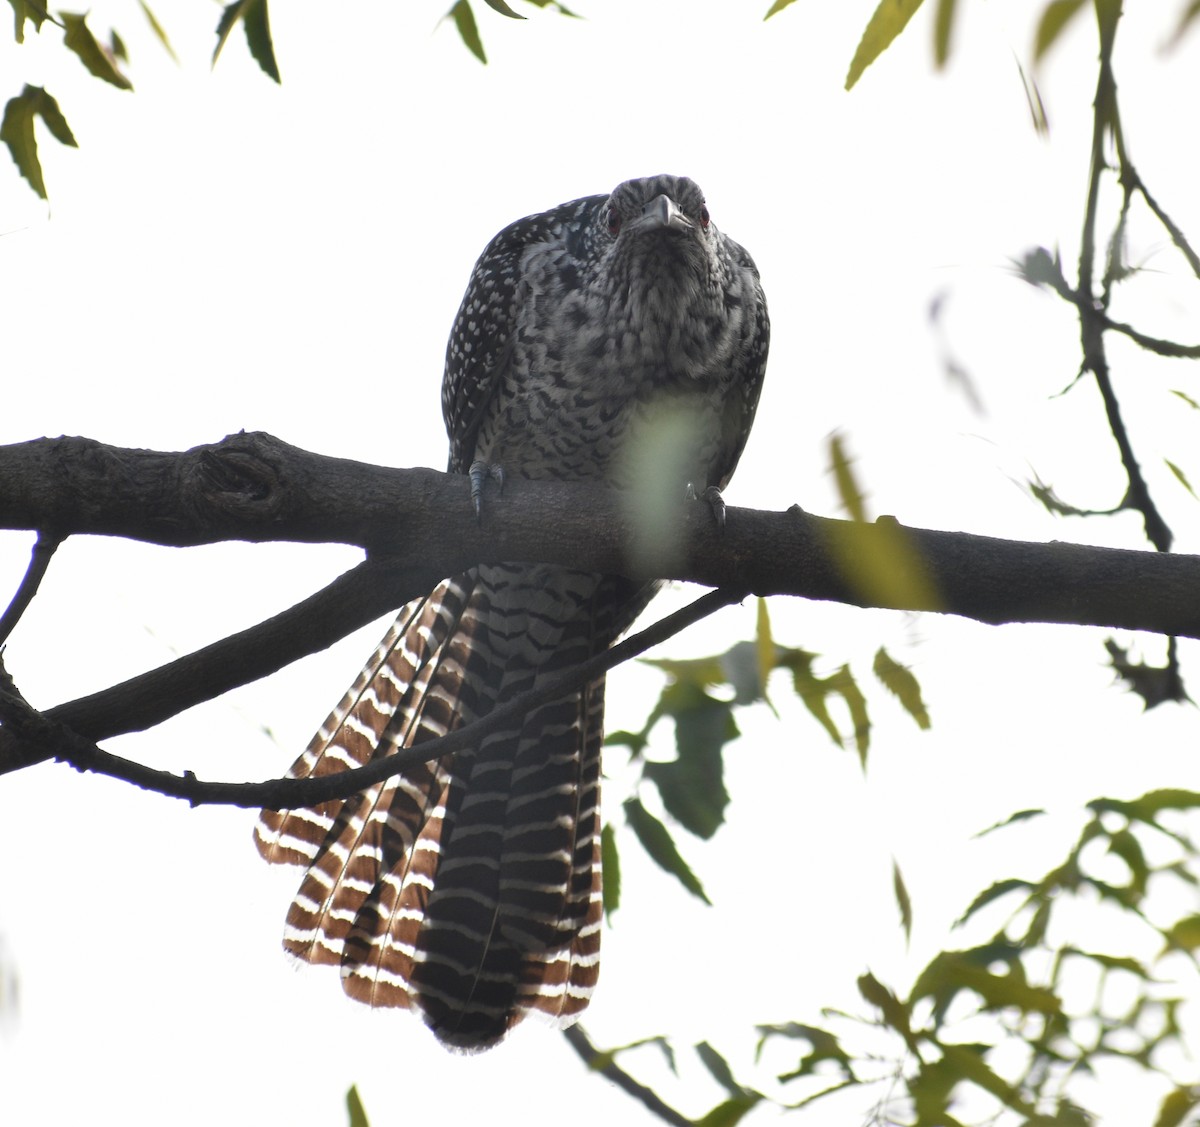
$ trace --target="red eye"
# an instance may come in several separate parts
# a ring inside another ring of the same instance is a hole
[[[608,233],[614,237],[618,234],[621,227],[621,215],[615,207],[610,207],[607,213],[606,220]]]
[[[710,214],[706,205],[702,205],[698,216],[699,224],[702,229],[707,229],[710,223]]]

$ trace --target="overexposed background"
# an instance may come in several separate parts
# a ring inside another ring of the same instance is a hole
[[[93,6],[96,34],[115,21],[130,47],[135,95],[99,84],[53,41],[0,46],[6,98],[28,80],[55,94],[81,146],[68,152],[42,134],[50,209],[0,167],[1,442],[72,433],[119,445],[181,450],[239,429],[263,429],[322,453],[387,464],[444,466],[439,380],[447,333],[473,261],[491,235],[513,218],[656,171],[686,173],[704,187],[715,222],[756,256],[773,311],[772,357],[756,429],[727,497],[732,505],[836,513],[825,443],[838,430],[850,445],[872,509],[908,523],[1012,537],[1144,546],[1137,520],[1053,522],[1018,486],[1033,470],[1081,505],[1115,505],[1124,482],[1091,387],[1058,398],[1079,367],[1077,328],[1066,306],[1017,280],[1009,261],[1037,243],[1077,255],[1097,46],[1090,17],[1078,19],[1038,76],[1052,124],[1048,141],[1032,130],[1016,60],[1028,60],[1036,3],[965,5],[949,71],[932,73],[928,10],[848,95],[842,80],[873,1],[796,5],[764,25],[766,1],[574,0],[585,21],[535,11],[520,25],[476,5],[491,65],[479,66],[440,17],[444,3],[275,4],[270,16],[283,87],[262,76],[236,30],[210,73],[216,7],[163,2],[156,8],[183,62],[169,61],[130,2]],[[706,910],[627,847],[623,906],[605,939],[604,976],[585,1024],[601,1046],[659,1033],[715,1043],[749,1081],[753,1023],[816,1019],[823,1004],[862,1010],[852,984],[865,968],[898,985],[947,942],[947,926],[993,877],[1024,874],[1015,839],[969,837],[1022,806],[1050,805],[1056,816],[1023,835],[1045,870],[1077,830],[1083,800],[1196,782],[1196,715],[1173,705],[1142,716],[1138,700],[1113,688],[1098,630],[983,625],[779,599],[772,605],[777,639],[826,654],[825,672],[849,660],[864,680],[881,642],[920,676],[935,726],[923,734],[877,689],[868,777],[775,685],[779,721],[761,709],[727,753],[731,821],[709,844],[679,839],[716,906]],[[0,1121],[13,1124],[287,1122],[303,1127],[344,1123],[344,1089],[357,1082],[374,1125],[499,1114],[503,1123],[650,1121],[637,1104],[585,1073],[560,1037],[531,1023],[484,1057],[451,1057],[407,1014],[372,1013],[345,999],[332,972],[293,970],[279,948],[282,920],[300,873],[261,865],[251,843],[252,812],[201,809],[49,764],[0,781],[0,932],[20,985],[20,1012],[0,1034]],[[42,708],[98,689],[278,612],[358,561],[348,547],[229,544],[183,551],[80,537],[65,544],[4,656],[28,700]],[[272,678],[109,746],[120,754],[210,778],[257,779],[281,774],[343,691],[384,628],[382,622]],[[1117,74],[1134,161],[1183,230],[1200,237],[1192,120],[1200,36],[1162,52],[1178,5],[1134,5],[1121,26]],[[1196,366],[1151,361],[1112,345],[1135,443],[1182,551],[1198,550],[1196,504],[1161,464],[1165,455],[1200,482],[1195,416],[1169,397]],[[1149,268],[1116,312],[1156,335],[1200,339],[1196,285],[1157,229],[1136,223],[1131,254]],[[629,666],[611,675],[609,727],[638,725],[658,686]],[[673,655],[713,652],[754,629],[748,602],[669,644]],[[650,1058],[641,1073],[690,1115],[713,1105],[720,1092],[688,1059],[681,1091]],[[0,533],[0,593],[16,588],[33,535]],[[901,864],[918,912],[907,950],[890,890],[892,857]],[[968,369],[986,409],[980,414],[944,374],[947,354]],[[857,1123],[845,1103],[800,1117],[807,1124]],[[610,756],[609,810],[622,797],[620,756]],[[1128,1122],[1112,1101],[1136,1091],[1108,1088],[1105,1122]],[[693,594],[670,591],[651,614]],[[1157,661],[1159,639],[1133,639]]]

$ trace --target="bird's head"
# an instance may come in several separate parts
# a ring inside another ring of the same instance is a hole
[[[712,253],[711,245],[715,232],[703,195],[698,185],[689,178],[669,174],[625,181],[614,190],[597,214],[598,241],[612,260],[633,263],[647,258],[703,271]]]

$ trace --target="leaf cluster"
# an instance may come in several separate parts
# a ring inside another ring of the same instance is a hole
[[[73,54],[92,76],[121,90],[133,91],[133,83],[126,72],[129,56],[125,38],[113,27],[100,37],[88,26],[88,15],[59,10],[52,12],[38,0],[9,0],[14,16],[14,40],[20,45],[26,41],[27,27],[40,36],[46,23],[61,32],[63,46]],[[19,173],[42,200],[48,198],[34,127],[39,118],[53,139],[68,147],[79,147],[56,98],[42,87],[25,84],[21,92],[8,99],[0,125],[0,141],[6,146]],[[214,66],[232,34],[240,25],[251,57],[266,76],[280,84],[282,80],[270,29],[269,0],[231,0],[222,7],[215,29],[216,42],[211,59]],[[468,50],[483,64],[488,61],[470,0],[456,0],[443,18],[451,22]],[[155,39],[175,62],[179,61],[165,28],[146,0],[138,0],[139,8]],[[508,18],[525,19],[504,0],[484,0],[489,8]],[[523,0],[537,9],[551,8],[566,16],[576,15],[558,0]]]
[[[1130,801],[1102,797],[1089,803],[1082,828],[1062,859],[1039,877],[1011,876],[998,880],[975,897],[955,926],[964,930],[1006,911],[1000,926],[971,945],[940,950],[901,992],[866,970],[856,984],[866,1009],[856,1014],[826,1010],[819,1020],[759,1025],[755,1053],[761,1070],[766,1049],[797,1052],[794,1065],[750,1085],[738,1080],[723,1056],[706,1041],[692,1048],[727,1094],[699,1123],[733,1123],[764,1101],[795,1112],[851,1090],[876,1093],[872,1122],[900,1127],[964,1127],[968,1123],[1009,1122],[1027,1127],[1086,1127],[1103,1108],[1085,1108],[1075,1093],[1076,1082],[1112,1059],[1164,1080],[1155,1127],[1174,1127],[1200,1106],[1199,1076],[1173,1076],[1170,1062],[1187,1053],[1179,1015],[1184,998],[1200,984],[1200,915],[1177,906],[1196,902],[1198,846],[1174,824],[1200,808],[1200,793],[1181,789],[1154,790]],[[1081,918],[1099,911],[1138,923],[1151,953],[1139,956],[1077,943]],[[663,1038],[648,1038],[608,1051],[609,1057],[654,1043],[675,1072],[676,1050]],[[1045,812],[1026,809],[981,834],[1014,833]],[[763,1094],[772,1078],[785,1095]]]
[[[819,672],[820,656],[802,648],[778,646],[773,640],[767,600],[757,600],[756,638],[736,643],[723,653],[690,659],[643,659],[643,663],[665,673],[666,683],[641,729],[609,733],[606,745],[626,748],[638,775],[622,809],[625,825],[651,860],[707,905],[712,902],[676,842],[677,828],[701,840],[710,840],[724,823],[729,797],[725,782],[725,749],[739,736],[736,712],[759,702],[771,706],[766,687],[773,672],[786,674],[793,693],[838,748],[852,748],[866,770],[871,729],[867,698],[849,662],[827,673]],[[931,725],[916,676],[880,646],[871,669],[875,677],[922,730]],[[605,911],[610,915],[618,909],[621,895],[619,841],[616,826],[607,824],[602,839],[605,874]],[[651,733],[664,722],[673,726],[675,757],[666,761],[650,757]],[[650,809],[656,804],[665,812],[662,819]]]

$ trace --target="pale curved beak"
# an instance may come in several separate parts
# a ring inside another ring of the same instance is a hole
[[[676,205],[668,195],[661,194],[644,205],[642,218],[639,222],[639,226],[664,228],[682,230],[692,230],[695,225]]]

